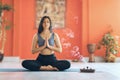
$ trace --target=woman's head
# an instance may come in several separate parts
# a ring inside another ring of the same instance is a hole
[[[51,33],[52,31],[52,24],[51,20],[49,16],[46,16],[42,17],[39,25],[38,32],[39,33],[40,33],[45,29],[49,29]]]

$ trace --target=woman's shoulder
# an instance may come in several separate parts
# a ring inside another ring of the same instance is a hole
[[[53,32],[55,38],[58,38],[59,36],[57,33]]]
[[[38,33],[35,33],[33,36],[33,38],[37,39],[38,37]]]
[[[38,36],[38,33],[35,33],[34,36]]]
[[[54,36],[58,36],[59,35],[55,32],[53,32]]]

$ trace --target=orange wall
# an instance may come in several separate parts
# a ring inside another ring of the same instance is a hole
[[[6,38],[6,45],[5,45],[5,50],[4,53],[5,53],[5,55],[7,55],[7,56],[11,56],[13,52],[12,48],[13,49],[13,27],[11,27],[11,30],[7,30],[7,38]],[[7,17],[7,19],[11,21],[11,24],[13,25],[13,13],[12,10],[10,12],[7,12],[6,10],[4,14],[5,17]],[[0,0],[3,4],[8,3],[9,5],[13,6],[13,0]],[[7,44],[8,44],[8,45]],[[7,46],[6,45],[7,45]]]
[[[14,23],[15,27],[14,32],[15,32],[14,39],[14,52],[13,54],[17,56],[19,54],[20,57],[23,58],[35,58],[38,54],[35,55],[31,54],[31,48],[32,38],[35,32],[37,32],[37,29],[35,29],[35,0],[18,0],[14,0],[14,6],[15,10],[14,19]],[[81,42],[81,38],[83,38],[79,35],[81,35],[82,17],[81,19],[82,13],[81,15],[82,8],[80,7],[82,7],[81,3],[82,4],[80,0],[72,1],[74,0],[70,0],[66,2],[66,24],[64,29],[55,29],[54,31],[58,33],[61,39],[62,44],[63,48],[63,52],[62,54],[56,53],[56,56],[59,58],[65,58],[70,59],[72,58],[71,53],[74,49],[80,49],[77,52],[80,52],[81,48],[80,48]]]
[[[54,31],[58,33],[61,39],[62,44],[63,48],[63,53],[61,54],[56,53],[56,56],[59,58],[65,59],[65,58],[69,59],[73,59],[72,58],[71,54],[80,52],[83,56],[88,56],[88,54],[86,46],[89,43],[97,43],[100,39],[103,34],[108,30],[108,25],[112,25],[116,35],[120,35],[119,31],[120,31],[119,27],[120,25],[119,20],[120,22],[120,9],[119,11],[120,5],[119,6],[120,0],[76,0],[66,0],[66,24],[64,29],[54,29]],[[12,19],[14,24],[14,28],[9,31],[8,33],[12,32],[10,33],[12,34],[8,34],[8,38],[6,47],[8,47],[9,48],[5,49],[5,55],[8,56],[19,56],[22,58],[35,58],[38,54],[33,55],[32,53],[31,55],[31,48],[32,38],[37,29],[35,29],[35,0],[10,0],[12,1],[7,0],[3,0],[1,1],[5,1],[8,3],[13,4],[14,8],[13,16],[10,18]],[[96,56],[104,56],[104,51],[102,50],[97,50],[95,53]],[[120,56],[119,53],[118,56]]]
[[[120,26],[119,28],[120,24],[119,22],[120,20],[120,9],[119,11],[120,7],[120,0],[83,0],[82,3],[83,7],[82,5],[82,15],[83,13],[82,18],[83,16],[82,21],[82,25],[83,23],[82,28],[82,53],[84,56],[88,56],[87,48],[86,47],[87,43],[98,43],[98,42],[101,38],[103,34],[107,32],[107,31],[111,29],[107,26],[111,25],[113,29],[115,37],[116,35],[120,36]],[[96,56],[104,56],[105,54],[105,50],[101,49],[102,50],[96,50],[95,55]],[[119,56],[120,56],[120,52],[119,54],[116,55]],[[119,41],[120,43],[120,40]]]
[[[98,42],[103,34],[109,30],[111,29],[107,26],[111,25],[113,29],[115,37],[116,35],[120,36],[120,21],[119,23],[120,19],[120,9],[119,11],[120,7],[120,0],[89,0],[89,42]],[[100,51],[96,52],[96,55],[102,56],[104,55],[104,51],[102,50],[98,50]],[[120,54],[118,54],[119,55],[120,57]]]

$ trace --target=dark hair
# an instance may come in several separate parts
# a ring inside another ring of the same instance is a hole
[[[52,24],[51,20],[49,16],[44,16],[43,18],[42,16],[38,29],[38,33],[40,34],[43,30],[43,22],[45,18],[48,18],[50,22],[50,26],[49,29],[51,33],[52,31]]]

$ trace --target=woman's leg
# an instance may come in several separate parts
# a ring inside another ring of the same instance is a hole
[[[55,67],[60,71],[62,71],[71,67],[69,66],[71,65],[69,61],[65,60],[59,60],[52,64],[53,67]]]
[[[58,69],[53,67],[49,65],[45,65],[39,64],[41,63],[36,60],[25,60],[22,62],[22,66],[27,69],[31,71],[49,71],[58,70]]]
[[[22,62],[22,66],[27,69],[33,71],[39,71],[41,66],[40,62],[39,62],[36,60],[25,60]]]

